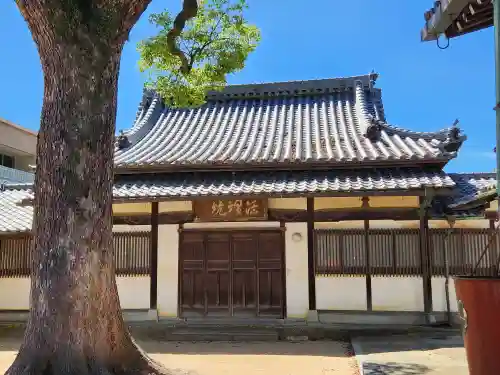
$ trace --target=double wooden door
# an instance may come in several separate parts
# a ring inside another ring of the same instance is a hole
[[[180,242],[179,296],[180,316],[187,317],[211,316],[216,317],[274,317],[279,318],[284,316],[284,243],[283,234],[281,230],[215,231],[186,230],[181,233]]]

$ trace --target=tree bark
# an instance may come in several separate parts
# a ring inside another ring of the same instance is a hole
[[[112,242],[112,204],[113,158],[118,76],[121,51],[130,29],[150,0],[132,0],[94,1],[89,9],[66,9],[67,4],[92,3],[61,0],[18,0],[18,5],[30,28],[38,48],[44,74],[44,98],[37,149],[37,165],[35,181],[34,251],[31,279],[30,312],[24,339],[18,355],[7,375],[28,374],[121,374],[136,373],[153,374],[165,371],[153,362],[136,346],[123,321],[115,278]],[[93,16],[95,9],[112,12],[101,18],[111,23],[109,29]]]

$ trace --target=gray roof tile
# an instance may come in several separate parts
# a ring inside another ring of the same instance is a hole
[[[333,193],[338,192],[381,191],[420,189],[425,187],[446,188],[452,188],[455,184],[445,173],[406,169],[379,169],[352,172],[346,171],[270,172],[272,173],[240,172],[234,173],[228,172],[206,173],[201,174],[189,173],[178,173],[154,177],[144,177],[138,178],[134,175],[118,179],[114,188],[115,199],[128,198],[159,197],[164,198],[184,198],[208,196],[223,196],[256,195],[264,194],[278,196]]]
[[[25,199],[30,199],[33,195],[31,185],[25,185],[13,186],[9,185],[5,190],[0,189],[0,233],[5,232],[22,232],[31,230],[33,213],[33,207],[29,206],[18,206],[17,203]]]
[[[456,184],[456,188],[454,190],[454,195],[450,198],[450,202],[448,202],[448,207],[454,209],[454,208],[468,204],[478,199],[486,193],[496,188],[497,182],[495,173],[450,173],[449,175]],[[495,197],[495,193],[490,194],[492,199]]]
[[[278,165],[282,163],[308,164],[385,163],[393,161],[414,161],[447,160],[456,156],[456,149],[446,147],[451,143],[459,147],[465,138],[449,129],[431,133],[413,132],[389,125],[386,121],[379,89],[373,87],[376,74],[349,78],[294,82],[231,86],[222,92],[209,95],[206,105],[193,109],[171,109],[153,92],[146,90],[133,127],[125,133],[130,143],[128,147],[116,150],[115,163],[117,167],[165,166],[270,165]],[[376,137],[366,136],[373,130]]]

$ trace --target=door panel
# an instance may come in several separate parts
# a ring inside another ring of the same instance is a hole
[[[206,303],[205,314],[215,314],[230,315],[229,289],[230,283],[230,237],[228,233],[208,233],[205,238],[205,250],[206,268],[205,279]]]
[[[204,296],[204,251],[203,236],[196,233],[191,233],[184,237],[182,245],[182,258],[180,258],[182,276],[180,284],[180,300],[183,302],[181,308],[187,310],[198,310],[203,309],[205,305]]]
[[[246,233],[234,233],[232,236],[232,245],[233,257],[232,264],[233,298],[233,314],[241,314],[245,309],[254,314],[256,310],[257,301],[256,294],[256,249],[258,245],[257,238],[257,233],[248,232]]]
[[[281,233],[271,232],[262,232],[260,236],[259,246],[257,251],[258,255],[259,295],[259,312],[264,315],[271,314],[276,314],[282,310],[283,302],[283,280],[283,241]]]
[[[180,247],[180,314],[185,317],[194,316],[264,316],[281,317],[284,313],[284,280],[283,276],[284,260],[284,243],[281,231],[227,231],[187,231],[182,233]]]
[[[255,272],[252,270],[243,271],[239,270],[235,270],[233,273],[233,309],[236,310],[251,309],[249,310],[255,311],[257,303],[256,288]]]

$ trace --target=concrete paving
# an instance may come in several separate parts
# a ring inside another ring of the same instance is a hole
[[[360,373],[364,375],[412,375],[416,374],[437,375],[469,375],[465,351],[462,338],[456,334],[441,333],[437,334],[425,334],[419,333],[417,334],[371,337],[356,336],[352,338],[352,344],[358,363]]]

